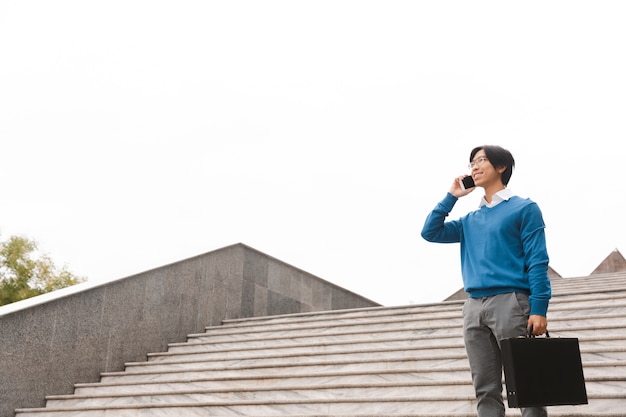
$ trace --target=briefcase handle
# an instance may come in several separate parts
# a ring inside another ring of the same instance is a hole
[[[525,337],[528,338],[532,338],[536,337],[536,336],[532,334],[533,328],[532,324],[531,326],[526,329],[526,332]],[[546,328],[546,330],[545,334],[548,339],[550,336],[548,330]]]

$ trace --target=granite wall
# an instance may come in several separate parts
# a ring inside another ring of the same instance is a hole
[[[99,285],[84,284],[6,306],[0,307],[0,417],[12,417],[16,408],[41,407],[45,405],[44,395],[72,393],[74,383],[98,381],[102,372],[123,370],[125,362],[146,360],[147,353],[165,351],[169,343],[185,341],[188,334],[203,332],[206,326],[219,325],[224,319],[379,306],[372,301],[330,283],[242,244],[237,244],[129,277]]]

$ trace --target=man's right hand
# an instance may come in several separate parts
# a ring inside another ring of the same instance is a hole
[[[461,175],[454,180],[449,191],[450,193],[451,194],[458,198],[462,197],[474,191],[475,187],[467,189],[464,189],[461,182],[463,178],[464,178],[468,175]]]

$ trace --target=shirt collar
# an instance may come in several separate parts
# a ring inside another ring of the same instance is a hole
[[[503,201],[507,200],[514,195],[508,188],[504,188],[504,189],[500,191],[493,195],[491,203],[487,202],[484,196],[481,199],[479,206],[479,208],[485,206],[492,208]]]

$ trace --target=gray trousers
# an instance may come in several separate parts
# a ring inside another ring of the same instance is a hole
[[[510,337],[517,337],[525,334],[530,310],[528,295],[517,293],[507,293],[488,297],[478,298],[469,298],[463,307],[464,325],[464,338],[466,350],[469,360],[473,384],[475,390],[477,402],[478,417],[505,417],[505,408],[502,395],[502,365],[500,345],[499,340]],[[547,411],[543,406],[521,409],[523,417],[547,417]]]

